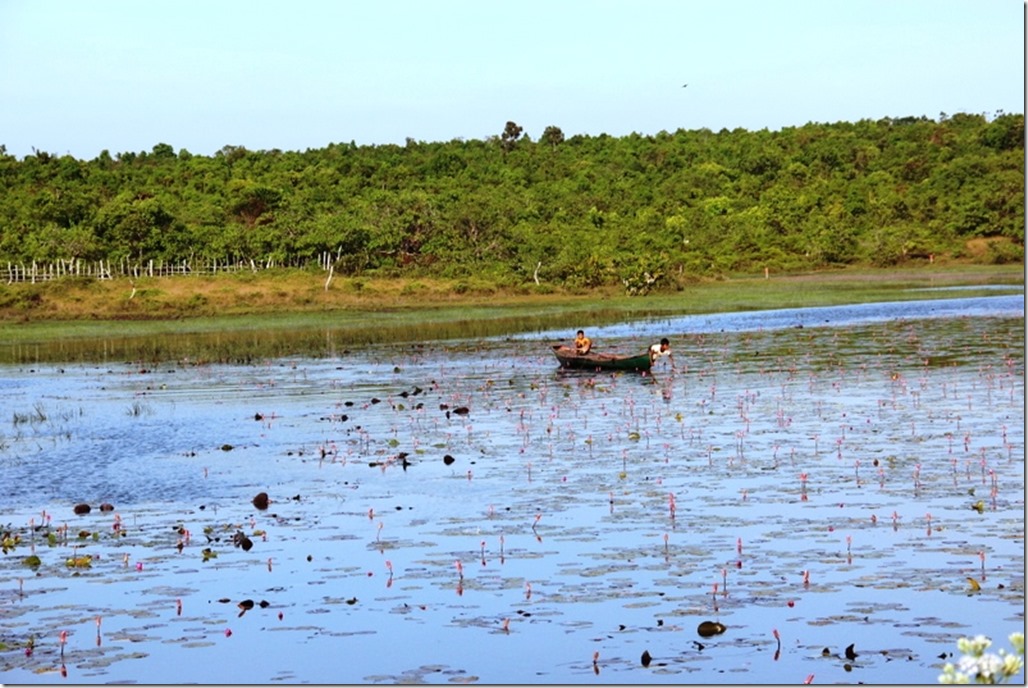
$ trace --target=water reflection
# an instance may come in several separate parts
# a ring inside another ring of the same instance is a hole
[[[473,340],[524,331],[537,331],[554,327],[566,320],[566,315],[544,315],[434,322],[430,320],[369,326],[358,323],[338,327],[304,326],[287,328],[270,326],[266,328],[217,332],[163,333],[157,335],[106,337],[102,338],[80,337],[25,344],[8,344],[0,348],[0,364],[25,364],[55,362],[112,362],[135,361],[147,366],[166,361],[185,360],[197,363],[252,363],[263,359],[296,356],[320,358],[343,356],[350,351],[380,344],[409,343],[455,340]],[[624,315],[618,311],[591,310],[583,312],[583,316],[598,324],[618,322]],[[475,346],[466,342],[465,347]]]
[[[740,332],[812,327],[846,327],[869,323],[940,318],[979,317],[1000,317],[1007,318],[1024,316],[1024,294],[915,301],[887,302],[826,307],[783,309],[742,312],[733,312],[638,320],[604,326],[591,326],[590,333],[595,337],[616,337],[639,336],[656,341],[663,336],[681,335],[695,333]],[[525,338],[557,339],[569,337],[566,329],[520,334]]]
[[[83,337],[27,344],[8,344],[0,348],[0,364],[35,364],[51,362],[113,362],[134,361],[143,366],[178,360],[200,363],[231,363],[250,364],[264,359],[296,356],[320,358],[345,356],[349,351],[387,343],[418,343],[438,341],[464,341],[467,348],[474,348],[480,339],[507,338],[565,342],[576,325],[568,325],[566,313],[529,316],[437,322],[432,321],[374,326],[268,328],[255,330],[98,338]],[[1024,298],[1022,294],[920,301],[905,301],[816,308],[786,309],[684,316],[649,316],[643,313],[626,322],[622,311],[591,310],[576,314],[580,322],[588,322],[592,336],[604,339],[638,338],[647,346],[665,336],[680,336],[692,333],[733,332],[826,326],[837,327],[904,319],[971,317],[1024,317]]]

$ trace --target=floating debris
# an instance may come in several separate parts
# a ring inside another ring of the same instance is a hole
[[[91,567],[93,559],[92,555],[82,555],[73,557],[66,559],[66,566],[70,568],[87,568]]]
[[[248,551],[252,548],[253,544],[252,540],[241,531],[237,531],[233,537],[233,542],[235,546],[241,548],[245,551]]]

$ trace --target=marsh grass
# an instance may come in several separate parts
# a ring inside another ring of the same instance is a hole
[[[136,401],[134,401],[128,408],[126,412],[130,417],[138,417],[146,415],[154,415],[154,410],[150,405]]]
[[[33,406],[32,410],[28,412],[19,412],[15,411],[13,414],[12,423],[16,427],[24,424],[33,425],[45,422],[47,419],[47,413],[44,406],[41,402],[36,402]]]
[[[125,360],[151,362],[187,359],[200,362],[245,362],[270,356],[297,355],[314,356],[337,355],[348,347],[380,343],[480,337],[669,316],[952,297],[952,292],[924,290],[963,286],[962,296],[996,294],[996,285],[1009,285],[1012,291],[1024,290],[1024,266],[937,266],[930,269],[841,271],[764,277],[743,276],[722,280],[696,281],[674,292],[632,298],[612,289],[573,293],[539,285],[503,287],[479,280],[337,278],[325,289],[322,276],[303,271],[270,271],[203,278],[185,277],[90,282],[73,280],[31,285],[0,285],[0,363]]]

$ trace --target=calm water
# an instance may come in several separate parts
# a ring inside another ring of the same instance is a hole
[[[247,365],[101,364],[6,366],[0,379],[0,517],[12,545],[0,558],[0,683],[802,683],[934,683],[958,636],[985,633],[1002,645],[1011,631],[1024,629],[1024,296],[985,298],[685,317],[587,328],[598,347],[632,353],[665,335],[675,344],[675,371],[661,361],[650,376],[562,373],[549,349],[576,329],[359,349],[324,358],[278,358]],[[697,633],[701,621],[721,622],[725,632],[709,637]],[[273,500],[265,511],[251,503],[260,491]],[[68,560],[88,555],[90,567],[68,567]],[[233,545],[236,532],[250,538],[250,549]],[[72,512],[78,502],[93,505],[86,516]]]

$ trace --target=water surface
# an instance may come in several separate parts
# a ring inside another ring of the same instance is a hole
[[[666,335],[675,343],[675,370],[662,360],[650,375],[562,373],[548,348],[578,328],[352,349],[321,357],[281,357],[240,364],[114,362],[5,366],[0,381],[0,516],[12,545],[0,558],[0,680],[6,683],[802,683],[934,683],[959,636],[984,633],[1000,640],[1024,626],[1024,342],[1023,296],[669,318],[586,328],[601,347],[631,353]],[[707,637],[697,631],[701,621],[721,622],[725,632]],[[272,499],[264,511],[251,502],[260,491]],[[90,567],[68,567],[69,560],[89,555]],[[253,543],[247,550],[232,543],[237,532]],[[94,507],[86,516],[72,512],[78,502]]]

